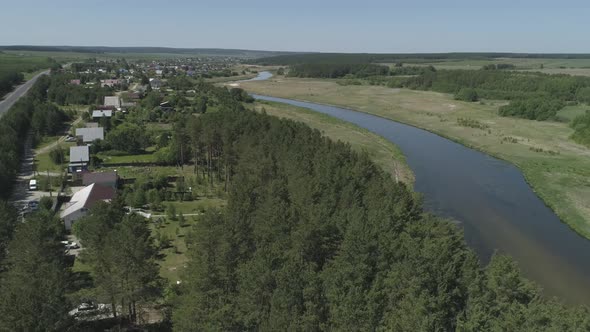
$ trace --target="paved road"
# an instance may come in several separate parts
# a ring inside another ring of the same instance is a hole
[[[0,103],[0,117],[21,97],[27,92],[41,75],[49,74],[49,69],[38,74],[23,84],[19,86],[12,92],[5,96],[5,97]]]

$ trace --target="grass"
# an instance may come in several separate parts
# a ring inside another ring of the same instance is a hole
[[[248,91],[260,94],[344,106],[423,128],[510,162],[520,168],[533,189],[556,213],[565,222],[582,235],[590,238],[590,163],[590,149],[575,143],[569,139],[573,131],[566,122],[543,122],[497,116],[497,109],[503,102],[487,101],[483,104],[455,101],[451,95],[433,92],[389,88],[378,86],[342,86],[332,81],[327,81],[316,79],[275,78],[265,81],[256,81],[240,83]],[[457,123],[458,118],[473,120],[488,126],[487,130],[462,126]],[[505,144],[506,137],[515,138],[519,143]]]
[[[35,156],[35,170],[41,173],[48,171],[53,172],[61,172],[64,167],[66,166],[62,165],[57,165],[51,160],[49,154],[49,150],[48,152],[39,154]]]
[[[201,216],[185,216],[185,223],[183,227],[180,226],[179,222],[166,218],[165,222],[159,226],[151,219],[150,225],[153,235],[156,239],[162,236],[170,240],[170,245],[161,250],[162,258],[160,262],[160,275],[166,279],[173,283],[181,279],[182,272],[188,260],[186,253],[187,249],[185,239],[186,235],[198,221]],[[181,202],[164,202],[165,205],[174,205],[176,209],[177,214],[189,214],[202,213],[214,208],[220,208],[226,206],[226,200],[219,197],[203,197],[198,200]]]
[[[585,110],[590,110],[590,106],[589,106],[585,104],[580,104],[582,105],[567,106],[565,107],[557,113],[557,116],[560,121],[568,122],[568,123],[578,116],[582,115],[587,111]]]
[[[125,163],[147,163],[156,162],[155,156],[153,152],[149,153],[146,153],[130,155],[116,156],[111,156],[100,153],[97,156],[103,160],[106,165],[110,164]]]
[[[336,141],[341,141],[350,144],[354,150],[367,152],[372,160],[384,170],[390,174],[393,178],[412,186],[414,181],[414,177],[412,172],[406,163],[405,158],[399,148],[390,142],[378,135],[355,125],[324,114],[311,111],[307,109],[284,104],[264,101],[259,101],[255,103],[255,110],[260,111],[264,110],[267,114],[305,123],[311,127],[319,130],[325,135]]]

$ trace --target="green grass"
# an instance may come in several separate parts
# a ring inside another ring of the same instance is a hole
[[[371,159],[394,178],[407,184],[412,185],[414,180],[413,174],[406,162],[403,154],[399,148],[382,137],[355,125],[324,114],[318,113],[307,109],[284,104],[264,101],[257,101],[255,104],[255,110],[260,111],[264,110],[267,114],[302,122],[313,128],[320,130],[323,134],[337,141],[349,143],[353,149],[360,152],[365,151],[371,158]]]
[[[590,163],[590,149],[575,143],[569,139],[574,130],[565,122],[544,122],[502,117],[498,116],[497,111],[501,102],[468,103],[454,100],[452,95],[426,91],[416,91],[375,86],[341,86],[334,82],[317,79],[309,79],[281,78],[264,81],[245,82],[240,85],[249,91],[260,94],[342,106],[420,127],[510,162],[519,167],[534,190],[556,213],[565,222],[582,235],[590,238]],[[458,117],[480,122],[488,126],[488,130],[460,126],[457,122]],[[514,137],[519,143],[505,143],[505,137]]]
[[[35,156],[35,170],[41,173],[48,171],[51,172],[61,172],[64,167],[65,169],[65,164],[63,165],[58,165],[54,164],[51,160],[49,156],[49,152],[39,154]]]
[[[567,106],[565,107],[557,113],[557,116],[560,121],[568,122],[568,123],[578,116],[582,115],[587,111],[585,110],[590,110],[590,106],[589,106],[585,104],[580,104],[582,105]]]
[[[155,156],[153,152],[147,153],[131,155],[117,156],[111,156],[100,153],[97,156],[102,159],[105,165],[111,164],[124,163],[145,163],[156,162]]]
[[[181,227],[178,221],[166,219],[164,223],[158,228],[152,217],[150,224],[154,238],[158,239],[159,236],[164,236],[170,240],[170,246],[161,251],[162,259],[159,263],[160,265],[160,275],[172,283],[181,280],[182,271],[188,259],[186,256],[187,247],[185,241],[186,234],[191,231],[193,225],[198,222],[200,216],[185,216],[185,222],[184,227]],[[201,213],[213,208],[220,208],[226,205],[226,200],[218,197],[214,197],[208,198],[204,197],[198,200],[185,202],[165,202],[164,205],[174,205],[178,214],[182,213],[187,214]]]

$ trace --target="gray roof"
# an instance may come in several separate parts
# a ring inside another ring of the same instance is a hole
[[[70,163],[84,162],[88,162],[89,160],[89,147],[85,145],[86,146],[76,146],[70,147]]]
[[[95,118],[108,117],[112,117],[112,110],[94,110],[92,113],[92,117]]]
[[[103,140],[104,138],[104,128],[100,127],[95,127],[97,128],[77,128],[76,131],[76,136],[82,136],[82,139],[84,143],[91,142],[97,139]]]
[[[104,99],[104,105],[107,106],[113,106],[117,108],[121,107],[120,106],[120,100],[118,96],[105,96]]]

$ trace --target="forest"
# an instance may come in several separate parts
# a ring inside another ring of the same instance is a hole
[[[180,331],[225,330],[457,330],[470,331],[493,330],[584,330],[590,328],[590,320],[584,307],[569,308],[555,301],[542,298],[538,287],[521,277],[516,264],[507,256],[495,255],[487,266],[481,268],[474,253],[466,246],[460,231],[449,222],[423,213],[420,202],[408,188],[394,181],[371,162],[366,155],[355,153],[345,144],[333,142],[305,125],[249,112],[223,110],[216,113],[208,113],[187,124],[188,135],[202,138],[194,140],[195,145],[210,146],[217,136],[213,150],[217,152],[230,186],[227,209],[207,213],[187,239],[190,259],[186,274],[173,302],[172,321],[174,329]],[[210,135],[199,134],[203,128],[209,128]]]
[[[20,166],[20,160],[29,131],[31,131],[33,143],[44,134],[48,134],[52,135],[62,128],[64,121],[68,120],[70,115],[60,109],[53,104],[47,101],[47,90],[50,85],[50,77],[43,76],[39,78],[29,91],[26,97],[22,98],[0,118],[0,188],[4,188],[0,193],[0,199],[6,199],[10,196],[12,185]]]

